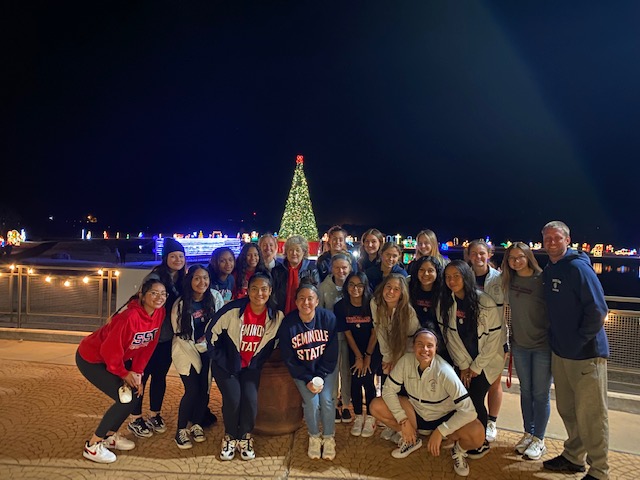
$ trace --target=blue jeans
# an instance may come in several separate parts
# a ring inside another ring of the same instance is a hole
[[[296,379],[294,381],[303,399],[303,412],[309,435],[317,437],[320,433],[320,421],[322,425],[322,432],[324,437],[333,436],[335,431],[335,406],[333,398],[333,388],[337,379],[337,373],[338,369],[336,366],[336,370],[324,378],[324,386],[322,390],[319,394],[315,394],[310,391],[304,381]]]
[[[540,439],[544,439],[547,425],[550,415],[550,388],[552,380],[551,365],[551,350],[527,350],[512,344],[512,353],[514,357],[514,362],[520,384],[520,393],[521,407],[524,424],[524,431],[531,434]]]

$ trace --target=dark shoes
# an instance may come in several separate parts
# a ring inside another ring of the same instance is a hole
[[[585,466],[576,464],[573,463],[561,455],[554,458],[543,462],[543,467],[548,470],[555,471],[578,472],[585,472]],[[589,480],[594,477],[588,475],[583,478]]]

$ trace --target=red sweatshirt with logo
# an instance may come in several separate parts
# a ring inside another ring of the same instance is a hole
[[[142,374],[158,342],[160,328],[165,316],[165,311],[164,307],[158,309],[150,316],[137,300],[132,300],[125,309],[112,317],[110,322],[83,339],[78,348],[79,355],[89,363],[105,363],[108,371],[123,378],[127,375],[128,371],[125,367],[125,361],[132,360],[131,371]]]

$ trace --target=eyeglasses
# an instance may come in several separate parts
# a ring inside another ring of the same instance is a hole
[[[508,259],[508,261],[519,261],[527,258],[526,257],[525,255],[521,255],[519,256],[510,256]]]
[[[362,290],[366,287],[365,286],[363,283],[357,284],[350,283],[349,282],[348,287],[351,288]]]
[[[162,298],[167,298],[168,295],[167,292],[163,292],[155,291],[152,290],[147,293],[150,293],[153,298],[161,297]]]

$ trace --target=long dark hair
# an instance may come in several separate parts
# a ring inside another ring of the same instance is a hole
[[[123,305],[118,308],[114,314],[110,317],[108,321],[111,321],[112,318],[119,313],[131,302],[135,300],[142,306],[142,297],[148,293],[155,284],[161,284],[164,286],[161,280],[151,277],[153,278],[147,278],[142,284],[139,290],[130,297]]]
[[[271,315],[275,315],[277,311],[277,306],[274,298],[273,291],[273,278],[268,272],[264,271],[256,271],[250,278],[248,282],[248,291],[254,282],[259,279],[264,279],[268,283],[270,288],[272,289],[272,293],[268,299],[266,305],[268,314],[267,318],[272,321]],[[250,308],[250,300],[248,306]]]
[[[347,303],[347,307],[352,306],[350,295],[348,289],[348,285],[349,281],[353,278],[358,278],[360,282],[364,284],[364,288],[362,300],[362,306],[364,309],[366,314],[371,315],[370,306],[372,295],[368,279],[365,273],[361,271],[357,272],[353,272],[348,275],[345,280],[342,291],[343,297]]]
[[[473,331],[477,329],[477,324],[480,308],[478,291],[475,282],[475,276],[471,267],[464,260],[454,260],[445,267],[445,275],[447,269],[451,267],[456,268],[463,278],[463,285],[465,297],[465,305],[467,305],[465,312],[465,322],[469,321]],[[454,301],[453,294],[450,288],[446,284],[444,280],[439,302],[439,307],[442,315],[443,325],[443,335],[445,335],[449,325],[449,313]]]
[[[235,276],[237,281],[236,288],[242,288],[245,276],[248,269],[247,258],[248,252],[251,248],[255,248],[258,252],[259,260],[258,264],[255,269],[255,272],[265,272],[266,268],[264,262],[261,251],[257,244],[252,242],[250,243],[246,243],[242,248],[236,260],[235,269]]]
[[[186,261],[184,267],[177,271],[177,277],[174,283],[171,274],[172,270],[168,267],[167,262],[168,256],[164,257],[161,264],[153,268],[149,275],[154,274],[158,277],[165,287],[168,295],[167,300],[167,305],[170,307],[178,296],[182,295],[183,282],[186,274]]]
[[[229,252],[234,258],[234,270],[235,268],[235,256],[233,251],[228,247],[219,247],[212,251],[210,260],[207,268],[209,272],[210,276],[218,280],[220,279],[219,260],[222,254]]]
[[[178,308],[178,317],[180,320],[180,331],[177,335],[186,340],[191,339],[193,334],[192,317],[194,310],[194,304],[192,282],[194,275],[198,270],[202,270],[208,274],[207,268],[200,264],[195,264],[189,268],[185,277],[184,276],[182,291],[183,289],[182,301]],[[201,301],[205,325],[212,318],[215,313],[215,301],[210,288],[207,288]]]
[[[409,286],[410,296],[412,301],[419,295],[422,290],[421,284],[418,278],[418,272],[420,268],[424,263],[428,262],[432,264],[436,271],[436,277],[432,289],[434,302],[438,300],[443,284],[443,269],[442,264],[438,261],[436,257],[430,256],[424,256],[414,260],[412,267],[412,274],[410,278]]]

